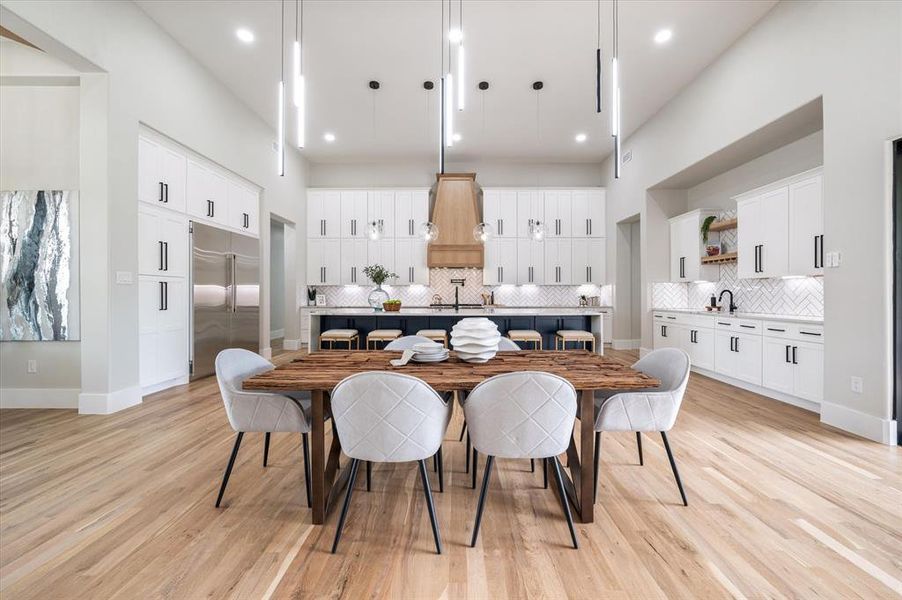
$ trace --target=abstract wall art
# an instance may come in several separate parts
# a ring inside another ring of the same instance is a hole
[[[62,341],[79,339],[78,274],[78,195],[76,191],[54,190],[0,191],[0,341]]]

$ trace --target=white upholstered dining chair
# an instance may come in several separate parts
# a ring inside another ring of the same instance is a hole
[[[363,372],[344,378],[334,389],[331,396],[333,422],[344,453],[351,458],[348,486],[331,551],[336,553],[349,508],[360,461],[397,463],[414,461],[418,463],[437,552],[442,554],[442,545],[425,460],[438,454],[438,468],[441,475],[441,444],[451,416],[452,406],[421,379],[403,374],[387,372]]]
[[[215,372],[228,420],[237,435],[223,478],[215,506],[220,506],[232,470],[244,435],[248,432],[265,432],[263,467],[267,465],[271,432],[301,433],[304,464],[304,477],[308,506],[311,506],[310,473],[308,435],[310,427],[311,402],[309,393],[301,392],[286,395],[264,392],[251,392],[242,390],[243,379],[274,369],[274,365],[259,355],[246,349],[235,348],[221,351],[215,359]]]
[[[422,343],[428,343],[434,341],[429,338],[423,336],[411,335],[407,335],[396,339],[388,343],[384,348],[384,350],[397,351],[401,351],[411,349],[417,344]]]
[[[563,511],[566,518],[574,548],[579,547],[560,470],[558,456],[567,450],[573,430],[577,405],[577,396],[573,385],[561,377],[547,373],[527,371],[500,375],[485,380],[472,390],[464,403],[464,411],[469,427],[473,448],[486,455],[487,459],[471,542],[471,546],[475,546],[481,523],[490,478],[495,458],[532,459],[543,459],[554,473]]]
[[[690,358],[685,351],[674,348],[662,348],[651,352],[634,364],[632,368],[661,381],[661,385],[655,388],[619,393],[611,395],[598,394],[595,399],[595,420],[594,493],[596,497],[599,475],[601,432],[636,432],[640,465],[644,464],[641,436],[642,432],[660,432],[670,465],[684,505],[688,505],[686,496],[667,436],[674,425],[685,394],[690,372]]]
[[[523,349],[515,342],[503,336],[499,341],[498,346],[498,351],[520,351]],[[470,448],[469,439],[466,448],[466,472],[469,472]],[[464,420],[460,432],[458,441],[463,441],[467,426],[466,420]],[[463,397],[461,394],[461,404],[462,406]],[[475,473],[474,475],[474,489],[475,487]]]

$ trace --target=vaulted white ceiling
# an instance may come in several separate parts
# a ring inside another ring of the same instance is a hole
[[[462,8],[467,64],[467,110],[455,114],[455,129],[463,139],[447,152],[450,160],[491,159],[564,162],[598,162],[610,152],[610,107],[611,1],[600,2],[605,79],[604,113],[594,112],[594,65],[597,2],[590,0],[464,0]],[[439,91],[425,92],[422,82],[440,78],[442,1],[430,0],[306,0],[303,4],[308,113],[306,154],[313,162],[421,159],[437,155]],[[776,2],[771,0],[620,1],[620,41],[624,130],[628,135],[648,119],[769,10]],[[147,13],[261,117],[275,127],[279,73],[279,0],[136,0]],[[295,0],[285,0],[286,74],[291,72],[290,47],[295,32]],[[240,26],[252,30],[257,38],[250,46],[239,42],[234,33]],[[673,40],[660,47],[651,39],[660,28],[673,29]],[[545,89],[537,93],[531,87],[533,81],[543,80]],[[452,0],[452,17],[456,24],[460,5]],[[367,85],[372,78],[382,83],[375,93]],[[491,84],[483,93],[475,85],[483,79]],[[334,132],[335,143],[324,142],[323,133]],[[588,141],[578,145],[575,134],[585,132]]]

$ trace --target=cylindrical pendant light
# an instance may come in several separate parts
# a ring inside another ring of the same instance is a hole
[[[294,75],[293,90],[293,103],[296,109],[297,127],[297,147],[303,150],[305,143],[305,123],[306,117],[305,94],[305,81],[303,71],[302,42],[303,36],[303,0],[296,0],[296,26],[295,39],[293,47]]]
[[[285,172],[284,131],[284,118],[285,112],[284,99],[284,53],[285,49],[284,44],[284,0],[281,0],[280,9],[280,78],[278,86],[278,125],[277,129],[278,163],[277,168],[279,176],[284,176]]]
[[[621,98],[619,64],[619,11],[618,0],[613,0],[613,43],[612,66],[612,135],[614,138],[614,175],[615,179],[620,179],[621,161]]]
[[[465,107],[465,82],[464,78],[465,66],[465,56],[463,38],[462,11],[463,0],[459,0],[459,20],[458,24],[459,32],[458,50],[457,57],[457,86],[458,92],[457,105],[458,111],[463,111]]]
[[[454,87],[453,76],[449,70],[445,77],[444,85],[446,94],[445,103],[445,145],[449,147],[453,146],[453,124],[454,102]]]
[[[596,92],[596,113],[602,113],[602,60],[601,41],[600,37],[601,33],[600,16],[600,0],[597,0],[596,10],[597,30],[596,65],[596,84],[595,88]]]

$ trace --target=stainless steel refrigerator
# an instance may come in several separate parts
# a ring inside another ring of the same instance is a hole
[[[191,226],[192,259],[191,264],[192,315],[191,380],[214,374],[215,357],[222,349],[239,347],[259,352],[260,277],[259,240],[192,221]]]

